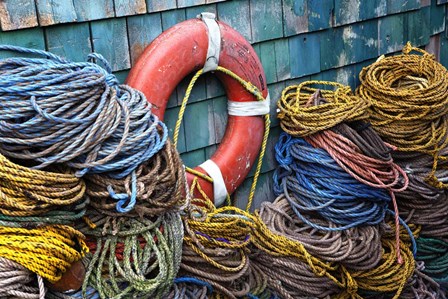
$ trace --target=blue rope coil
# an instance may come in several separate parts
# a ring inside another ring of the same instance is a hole
[[[111,71],[109,64],[102,56],[96,53],[90,55],[88,59],[101,61],[105,68],[93,62],[71,62],[48,52],[7,45],[0,45],[0,49],[43,56],[45,58],[8,58],[0,61],[0,152],[9,157],[25,160],[32,160],[37,163],[33,168],[40,169],[55,163],[64,163],[78,170],[77,175],[82,176],[86,174],[105,173],[112,178],[119,179],[131,174],[140,164],[148,160],[165,145],[167,137],[167,128],[151,111],[151,107],[142,93],[125,85],[118,85],[118,81]]]
[[[278,195],[284,193],[297,216],[304,222],[314,228],[328,231],[344,230],[361,225],[376,225],[384,219],[388,204],[391,200],[389,193],[385,190],[375,188],[362,184],[341,168],[325,150],[312,147],[308,142],[301,138],[294,138],[283,132],[280,136],[275,148],[276,156],[279,166],[274,173],[274,192]],[[339,226],[335,228],[325,227],[309,221],[305,214],[310,212],[316,212]]]

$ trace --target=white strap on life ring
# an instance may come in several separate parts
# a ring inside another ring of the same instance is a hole
[[[269,92],[265,100],[261,101],[238,102],[234,101],[228,101],[228,114],[234,116],[253,116],[264,115],[269,114],[270,110],[270,97]]]
[[[209,159],[200,165],[198,166],[200,167],[206,171],[209,176],[213,179],[214,200],[215,206],[219,206],[223,204],[226,198],[228,193],[227,190],[221,171],[217,164],[213,161]]]
[[[208,31],[208,36],[209,40],[207,54],[205,63],[203,69],[203,73],[216,70],[218,66],[221,47],[221,35],[218,23],[217,23],[215,14],[208,12],[202,12],[198,17],[206,24]]]

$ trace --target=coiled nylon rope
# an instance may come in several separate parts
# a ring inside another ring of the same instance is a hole
[[[448,242],[443,240],[432,237],[421,237],[417,239],[418,252],[417,250],[417,259],[424,262],[424,269],[421,271],[426,274],[437,282],[442,284],[446,286],[448,283]]]
[[[448,96],[446,92],[448,85],[447,70],[435,60],[434,56],[420,49],[413,47],[408,43],[403,49],[403,54],[389,57],[381,57],[376,62],[362,70],[359,76],[361,84],[357,90],[358,95],[372,104],[369,113],[372,124],[378,133],[388,142],[397,147],[398,151],[419,152],[431,155],[433,159],[431,171],[427,175],[427,181],[432,185],[439,188],[446,188],[447,184],[439,180],[435,175],[437,169],[438,162],[447,159],[439,153],[448,145],[447,128]],[[412,50],[418,54],[411,54]]]

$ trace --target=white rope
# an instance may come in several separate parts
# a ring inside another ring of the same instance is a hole
[[[218,23],[217,23],[215,15],[212,13],[206,12],[202,12],[198,17],[206,24],[208,31],[208,36],[209,40],[207,54],[205,63],[203,69],[203,73],[216,70],[218,66],[221,47],[221,35]]]
[[[221,171],[217,164],[213,161],[209,159],[200,165],[198,166],[200,167],[207,172],[207,173],[213,180],[214,198],[214,202],[215,206],[219,206],[223,204],[224,203],[228,193],[227,190]]]
[[[228,114],[234,116],[253,116],[264,115],[269,114],[270,108],[270,98],[269,93],[265,100],[261,101],[238,102],[234,101],[228,101]]]

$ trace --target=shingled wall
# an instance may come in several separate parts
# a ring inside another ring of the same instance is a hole
[[[354,88],[358,83],[357,75],[363,66],[370,64],[380,55],[400,51],[407,40],[432,52],[444,65],[448,66],[448,36],[445,24],[448,0],[239,0],[233,1],[211,0],[0,0],[0,43],[17,45],[47,50],[75,61],[84,61],[91,50],[103,54],[111,63],[114,71],[120,81],[124,81],[129,70],[145,47],[160,33],[177,23],[195,16],[202,11],[214,12],[218,18],[234,27],[252,43],[264,66],[271,96],[272,122],[267,154],[257,190],[255,206],[261,201],[273,199],[271,179],[275,163],[273,147],[280,131],[275,114],[275,104],[285,86],[310,79],[331,80],[350,85]],[[187,165],[194,166],[212,155],[223,136],[227,116],[226,98],[219,82],[211,75],[206,75],[195,88],[185,116],[185,121],[181,131],[178,149]],[[172,95],[165,116],[165,120],[170,129],[174,126],[187,83],[186,79]],[[235,199],[239,206],[244,206],[251,180],[247,180],[236,193]],[[10,53],[2,52],[0,57],[7,57]]]

